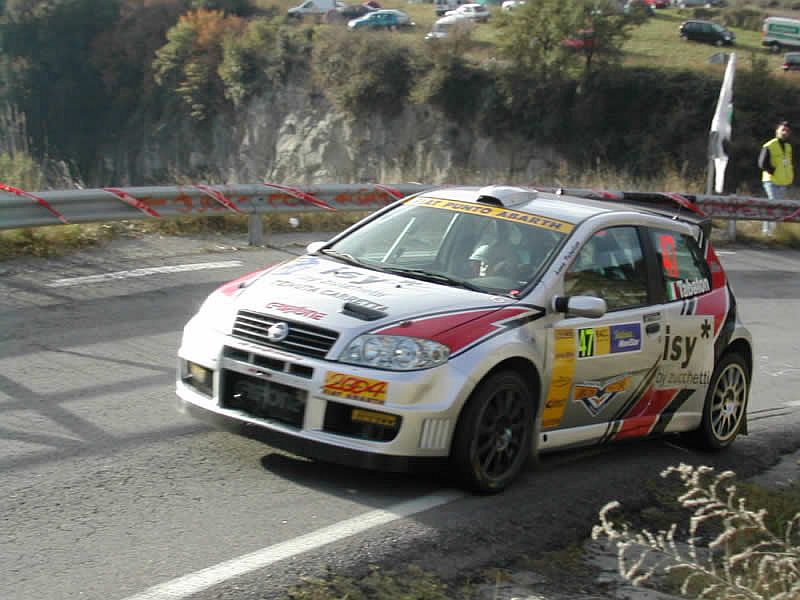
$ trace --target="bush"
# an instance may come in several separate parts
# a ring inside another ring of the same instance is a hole
[[[223,46],[223,58],[218,70],[219,75],[224,84],[224,95],[237,107],[252,95],[264,92],[267,88],[275,88],[284,83],[292,66],[305,58],[306,49],[302,41],[287,28],[282,28],[280,19],[258,18],[248,22],[243,35],[226,37]]]
[[[224,102],[224,84],[217,71],[223,59],[223,49],[227,39],[241,34],[246,24],[240,17],[226,16],[223,12],[200,9],[181,16],[178,23],[167,32],[168,42],[157,51],[153,65],[155,81],[180,99],[192,118],[202,121],[210,115],[211,109]]]
[[[323,94],[340,110],[354,116],[378,112],[391,115],[401,112],[406,103],[413,83],[412,50],[395,35],[382,32],[351,32],[337,28],[323,30],[314,40],[312,60],[313,81],[322,89]]]
[[[446,38],[432,41],[429,53],[416,55],[417,63],[414,68],[419,75],[411,93],[412,101],[419,104],[430,104],[439,108],[453,121],[462,122],[475,116],[482,110],[482,97],[493,82],[486,71],[469,63],[464,57],[471,43],[469,31],[456,30]]]
[[[768,16],[765,12],[756,10],[749,8],[738,8],[724,11],[722,15],[722,21],[726,26],[739,28],[752,31],[760,31],[762,26],[763,20]]]
[[[704,466],[698,467],[683,464],[663,471],[662,477],[678,474],[684,487],[684,492],[678,499],[681,506],[691,512],[684,550],[680,541],[679,526],[674,523],[667,529],[655,533],[645,530],[633,532],[627,524],[619,525],[610,519],[609,514],[620,505],[616,502],[609,503],[600,511],[600,524],[593,527],[593,539],[607,538],[617,544],[620,574],[637,585],[664,574],[677,574],[682,582],[681,593],[692,598],[728,600],[745,599],[760,600],[796,600],[800,593],[800,511],[788,517],[787,521],[776,526],[769,522],[767,510],[750,510],[745,499],[738,495],[737,487],[731,483],[735,473],[728,471],[712,476],[713,468]]]

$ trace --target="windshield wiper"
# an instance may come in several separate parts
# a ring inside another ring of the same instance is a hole
[[[374,268],[373,266],[363,262],[350,254],[330,249],[323,249],[319,251],[325,255],[342,261],[352,265],[370,268]]]
[[[442,273],[437,273],[415,268],[387,267],[380,269],[390,273],[401,275],[405,275],[424,280],[462,288],[487,294],[487,290],[481,287],[464,280],[448,276]]]

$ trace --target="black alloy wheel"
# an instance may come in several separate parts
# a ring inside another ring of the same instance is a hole
[[[455,436],[451,456],[466,485],[471,489],[482,492],[498,492],[504,489],[515,479],[531,454],[535,410],[534,399],[527,384],[519,374],[513,371],[503,371],[488,377],[476,388],[463,410]]]

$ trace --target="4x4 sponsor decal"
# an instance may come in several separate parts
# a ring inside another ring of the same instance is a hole
[[[596,327],[578,329],[578,358],[582,359],[626,352],[639,352],[642,347],[641,323],[635,322]]]
[[[604,383],[594,382],[588,382],[576,384],[573,396],[573,400],[582,402],[592,416],[597,416],[610,401],[619,393],[627,390],[632,380],[630,374],[610,380]]]
[[[326,394],[338,397],[378,404],[385,403],[388,392],[389,382],[367,378],[337,372],[329,371],[326,375],[325,383],[322,390]]]
[[[411,205],[426,206],[439,209],[484,216],[524,224],[535,227],[566,233],[571,232],[575,227],[572,223],[529,213],[509,210],[505,208],[467,202],[421,197],[410,199],[407,203]]]

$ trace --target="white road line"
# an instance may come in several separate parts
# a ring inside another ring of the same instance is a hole
[[[215,565],[152,587],[124,600],[177,600],[194,594],[230,579],[265,567],[277,562],[343,539],[384,524],[410,516],[453,501],[464,496],[463,493],[452,491],[431,494],[423,497],[398,504],[388,508],[369,512],[298,537]]]
[[[214,269],[234,268],[242,266],[242,262],[237,260],[226,261],[159,266],[85,276],[58,279],[46,284],[49,287],[64,287],[102,282],[112,280],[142,277],[155,274],[172,273]]]

